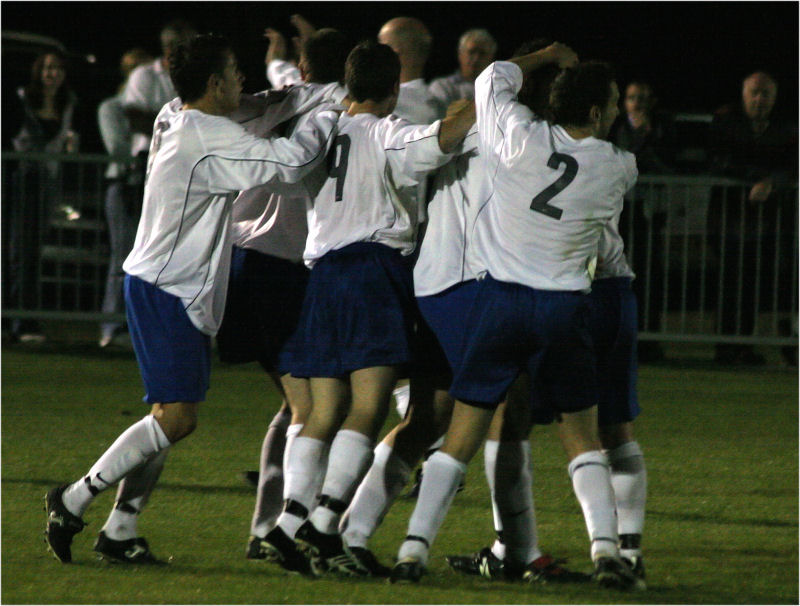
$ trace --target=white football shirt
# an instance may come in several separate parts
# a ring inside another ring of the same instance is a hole
[[[624,195],[635,183],[638,174],[634,155],[593,137],[575,140],[561,127],[536,118],[528,108],[515,100],[524,77],[518,65],[508,62],[494,62],[476,79],[476,103],[480,153],[486,163],[487,174],[491,176],[491,193],[488,201],[480,210],[475,225],[474,243],[483,271],[487,271],[497,280],[516,283],[543,290],[589,291],[592,278],[591,269],[595,262],[601,234],[606,223],[620,212]]]
[[[231,252],[231,203],[238,192],[273,180],[298,181],[324,157],[337,119],[335,112],[320,112],[309,128],[295,133],[291,140],[279,139],[267,140],[255,137],[226,117],[214,116],[195,110],[182,110],[180,98],[163,107],[156,120],[150,151],[142,212],[133,249],[122,266],[125,272],[148,282],[181,299],[193,324],[204,334],[215,335],[221,322],[225,304]]]
[[[624,251],[624,243],[618,229],[620,215],[618,214],[607,222],[604,227],[598,249],[597,265],[594,279],[623,277],[634,278],[635,276],[628,263]]]
[[[404,256],[414,251],[419,217],[416,193],[418,184],[431,171],[445,163],[451,156],[442,152],[438,144],[439,120],[430,125],[413,125],[393,115],[383,118],[367,113],[351,116],[344,112],[339,118],[337,135],[327,160],[327,176],[319,183],[309,183],[319,175],[319,169],[306,180],[314,201],[308,212],[309,233],[303,258],[309,267],[330,250],[339,249],[355,242],[378,242],[399,250]]]
[[[429,296],[443,291],[451,286],[476,277],[469,239],[478,210],[488,195],[488,182],[484,170],[484,163],[478,154],[477,147],[478,137],[477,128],[473,127],[467,135],[456,156],[436,172],[431,184],[431,197],[427,211],[428,217],[414,270],[414,287],[416,296]]]
[[[311,202],[306,188],[267,184],[241,192],[234,201],[232,215],[233,245],[295,262],[301,262],[308,232],[306,215],[307,209]],[[266,105],[261,115],[240,122],[247,131],[259,137],[268,137],[275,126],[289,119],[284,135],[289,137],[295,130],[304,128],[313,117],[310,108],[331,101],[339,103],[346,94],[344,88],[336,83],[325,85],[311,83],[293,86],[287,90],[279,101]],[[266,92],[266,98],[275,95]]]
[[[298,67],[294,64],[288,61],[281,59],[274,59],[267,64],[266,75],[268,81],[273,89],[280,89],[285,87],[302,83],[302,75]]]

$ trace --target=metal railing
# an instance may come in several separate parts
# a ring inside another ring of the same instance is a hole
[[[705,176],[642,176],[626,205],[620,225],[629,259],[637,277],[633,284],[639,298],[640,336],[642,340],[796,345],[798,293],[798,193],[796,185],[758,206],[747,201],[748,187],[742,182]],[[105,183],[104,174],[110,158],[104,155],[76,154],[55,155],[2,152],[3,265],[3,289],[2,312],[3,317],[93,321],[123,321],[123,314],[103,314],[101,309],[109,260],[109,241],[104,213]]]
[[[706,176],[665,176],[641,175],[635,191],[627,203],[620,227],[626,243],[627,256],[637,276],[633,283],[639,299],[640,338],[644,340],[683,341],[777,345],[796,345],[798,293],[798,185],[776,193],[763,204],[748,201],[750,186],[742,181]]]

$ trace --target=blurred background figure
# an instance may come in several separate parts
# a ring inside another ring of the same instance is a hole
[[[711,127],[712,171],[718,175],[748,181],[745,192],[738,188],[718,188],[713,196],[709,214],[709,232],[719,236],[723,279],[721,325],[722,335],[753,335],[756,328],[757,312],[774,304],[781,310],[796,315],[796,310],[791,310],[792,283],[779,284],[775,291],[772,276],[790,274],[785,271],[793,256],[793,242],[797,227],[797,197],[788,193],[788,186],[797,181],[797,122],[773,116],[779,86],[773,77],[762,71],[755,71],[742,80],[741,99],[716,110]],[[717,344],[715,361],[726,364],[763,364],[766,360],[749,345]],[[796,365],[796,348],[783,352],[788,362]],[[788,321],[782,330],[787,335],[791,329]]]
[[[266,28],[263,36],[269,40],[269,46],[265,58],[266,73],[267,79],[273,89],[279,89],[296,84],[300,84],[304,79],[299,66],[303,50],[310,37],[317,31],[316,27],[301,15],[295,14],[289,18],[291,23],[297,31],[297,36],[291,37],[294,54],[294,58],[290,57],[290,50],[282,33],[274,28]]]
[[[497,48],[497,43],[491,34],[485,29],[470,29],[462,34],[459,40],[457,56],[459,65],[458,70],[453,74],[435,79],[430,83],[429,90],[438,105],[440,117],[444,117],[446,110],[453,101],[460,99],[474,99],[474,79],[495,59]]]
[[[102,308],[103,313],[124,313],[122,263],[132,248],[139,216],[140,201],[137,197],[138,191],[134,162],[110,162],[105,174],[106,184],[104,205],[109,237],[109,262]],[[115,95],[101,102],[97,112],[98,125],[103,142],[108,154],[117,158],[126,156],[131,157],[132,131],[123,106],[123,96],[129,76],[136,67],[153,61],[153,57],[143,49],[135,48],[124,53],[120,60],[120,70],[123,81]],[[101,325],[99,347],[104,348],[111,344],[114,338],[124,327],[121,322],[106,322]]]
[[[401,66],[399,96],[393,113],[398,116],[416,124],[430,124],[440,117],[437,103],[432,96],[424,79],[425,66],[428,59],[433,40],[432,36],[426,25],[418,19],[410,17],[396,17],[386,22],[378,32],[378,41],[391,47],[398,56]]]
[[[122,103],[133,134],[131,141],[131,155],[139,158],[140,193],[143,193],[143,182],[146,169],[146,160],[153,128],[153,123],[157,114],[163,106],[178,95],[170,79],[168,69],[170,56],[182,41],[192,37],[197,34],[193,26],[183,20],[175,20],[164,26],[160,33],[160,40],[162,55],[153,61],[143,64],[134,69],[127,80],[122,97]]]
[[[656,332],[660,329],[664,289],[663,240],[667,216],[667,201],[662,190],[643,184],[630,192],[619,225],[636,278],[632,284],[639,303],[639,331]],[[657,100],[650,84],[643,80],[634,80],[625,87],[622,111],[608,138],[617,146],[635,154],[640,174],[673,174],[673,159],[675,151],[675,137],[671,122],[667,115],[656,111]],[[658,341],[639,341],[638,356],[641,362],[659,361],[664,358],[663,348]]]
[[[59,160],[37,162],[21,161],[13,175],[12,199],[3,202],[10,204],[9,214],[8,255],[7,297],[11,305],[24,309],[35,309],[38,305],[38,287],[41,243],[53,211],[58,205],[58,184],[61,167]],[[79,151],[79,135],[72,127],[77,97],[68,87],[66,58],[59,51],[48,51],[39,55],[33,63],[29,83],[18,90],[22,121],[13,140],[14,151],[21,152],[72,153]],[[15,319],[11,326],[11,336],[14,341],[39,342],[45,340],[37,321]],[[75,210],[65,207],[68,219],[75,219],[79,216]]]

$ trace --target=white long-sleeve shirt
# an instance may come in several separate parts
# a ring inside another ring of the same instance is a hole
[[[308,212],[309,233],[303,258],[309,267],[329,251],[357,242],[378,242],[399,250],[404,255],[411,254],[415,247],[419,216],[416,187],[426,175],[446,162],[451,156],[441,151],[438,141],[439,120],[430,125],[413,125],[393,115],[383,118],[367,113],[351,116],[345,113],[339,117],[337,136],[328,159],[328,171],[323,182],[310,185],[314,201]],[[306,184],[317,176],[318,172],[306,179]]]
[[[476,103],[480,154],[486,163],[487,174],[491,176],[491,192],[488,201],[480,210],[475,225],[475,250],[483,271],[488,271],[495,279],[545,290],[589,291],[601,234],[607,222],[620,213],[624,194],[635,184],[638,173],[634,156],[594,137],[575,140],[561,127],[536,118],[528,108],[515,100],[524,76],[518,66],[509,62],[494,62],[476,79]]]
[[[294,262],[301,262],[308,232],[306,213],[311,203],[307,189],[296,185],[292,187],[269,183],[241,192],[234,201],[232,215],[233,245]],[[324,103],[339,103],[347,93],[341,85],[334,84],[304,84],[293,86],[283,92],[279,101],[266,106],[261,114],[240,122],[248,132],[260,137],[267,137],[275,127],[288,120],[286,132],[287,137],[297,130],[303,129],[314,116],[312,110]],[[275,93],[266,93],[267,98]]]
[[[439,293],[456,284],[477,277],[470,242],[475,220],[478,210],[488,195],[488,179],[485,173],[483,160],[479,157],[477,149],[478,136],[477,127],[472,127],[453,159],[439,169],[432,180],[430,199],[427,210],[427,223],[414,270],[414,288],[416,296],[427,296]]]
[[[336,121],[335,112],[320,112],[306,129],[296,132],[292,138],[268,140],[255,137],[228,118],[210,115],[196,110],[182,110],[181,99],[175,99],[164,107],[157,117],[151,144],[142,212],[133,249],[123,266],[125,272],[148,282],[181,299],[193,324],[204,334],[215,335],[221,322],[224,309],[231,254],[231,203],[238,192],[272,180],[297,181],[310,171],[325,155]]]

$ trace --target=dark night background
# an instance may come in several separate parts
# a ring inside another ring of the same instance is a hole
[[[76,58],[71,65],[70,79],[82,103],[82,128],[85,151],[100,151],[93,112],[101,99],[114,93],[120,81],[116,68],[121,53],[132,47],[141,45],[157,55],[159,28],[172,18],[185,17],[201,31],[220,32],[231,39],[246,78],[245,91],[253,92],[267,87],[263,66],[266,43],[261,34],[267,25],[280,30],[288,37],[294,33],[287,18],[299,12],[317,26],[334,26],[351,36],[353,42],[376,35],[381,25],[391,17],[403,15],[419,17],[429,26],[435,40],[427,71],[428,78],[452,72],[456,66],[455,49],[459,35],[468,28],[485,27],[499,40],[498,58],[507,58],[522,40],[544,35],[571,45],[582,59],[602,59],[614,63],[621,84],[636,76],[652,82],[662,108],[687,112],[709,112],[723,104],[739,98],[741,78],[757,68],[773,73],[779,83],[777,112],[797,117],[798,68],[798,2],[672,2],[243,2],[2,2],[2,29],[49,35],[61,41],[75,54],[94,54],[98,61],[92,66]],[[20,59],[4,49],[2,82],[4,97],[27,79],[28,65],[19,66]]]

